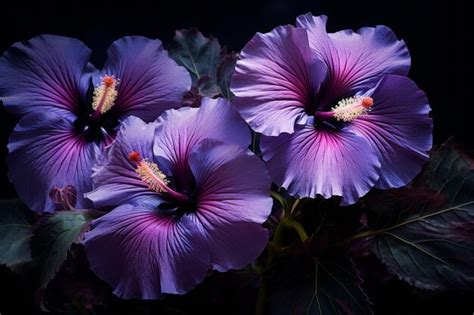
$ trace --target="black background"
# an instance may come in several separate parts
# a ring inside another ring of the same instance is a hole
[[[384,24],[392,28],[398,36],[406,41],[412,57],[411,77],[428,95],[433,112],[435,144],[439,144],[452,136],[460,143],[469,149],[474,149],[473,136],[474,127],[467,112],[472,105],[472,90],[467,80],[472,76],[472,51],[467,50],[472,42],[472,19],[468,21],[468,8],[464,1],[343,1],[269,0],[208,2],[204,1],[183,2],[178,0],[170,0],[166,2],[150,1],[128,1],[126,6],[117,1],[109,0],[87,4],[82,1],[36,1],[36,6],[22,6],[23,1],[9,1],[7,8],[5,1],[0,7],[0,48],[2,52],[14,42],[28,39],[44,32],[79,38],[94,51],[92,62],[99,67],[104,59],[106,49],[111,42],[124,35],[141,35],[160,39],[166,43],[171,40],[176,29],[196,26],[206,35],[215,35],[222,44],[233,50],[240,50],[256,31],[267,32],[278,25],[294,23],[296,16],[311,11],[314,15],[323,14],[329,15],[328,30],[332,31]],[[474,301],[465,296],[447,295],[434,297],[424,294],[420,295],[399,282],[393,280],[384,286],[372,291],[377,314],[463,314],[472,314]],[[10,198],[16,196],[7,178],[5,163],[7,137],[16,122],[0,107],[0,198]],[[2,269],[0,283],[1,290],[7,290],[10,294],[0,296],[0,313],[2,304],[8,302],[11,307],[15,303],[32,303],[32,298],[19,286],[15,276]]]

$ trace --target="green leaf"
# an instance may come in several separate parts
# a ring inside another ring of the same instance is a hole
[[[195,28],[179,30],[175,33],[174,41],[169,51],[171,57],[179,64],[183,66],[191,73],[193,85],[197,83],[198,80],[205,76],[215,78],[217,66],[220,61],[220,57],[221,47],[217,39],[212,37],[207,38]]]
[[[80,239],[82,234],[88,226],[89,222],[92,220],[92,216],[86,211],[68,211],[58,212],[46,218],[35,232],[31,243],[32,249],[33,257],[38,258],[41,264],[41,288],[45,288],[59,270],[66,258],[69,249],[73,242]]]
[[[469,291],[474,290],[474,170],[469,168],[469,162],[451,146],[445,146],[434,152],[432,158],[422,176],[427,180],[426,185],[422,183],[417,183],[409,189],[404,189],[387,192],[380,204],[374,203],[370,205],[374,212],[383,207],[391,206],[392,212],[398,214],[397,221],[389,226],[381,226],[375,233],[373,251],[388,268],[393,273],[403,280],[420,288],[434,290],[462,290]],[[426,186],[432,189],[427,190]]]
[[[30,239],[32,235],[32,225],[34,221],[34,217],[32,213],[20,200],[1,200],[0,205],[0,264],[5,264],[9,267],[13,267],[31,261],[30,246]]]
[[[357,271],[351,260],[341,254],[327,258],[292,257],[285,261],[281,262],[272,279],[272,288],[269,301],[269,314],[277,315],[296,314],[314,315],[351,314],[371,314],[370,302],[360,286],[361,280]]]
[[[205,96],[212,98],[216,97],[216,96],[220,95],[220,91],[218,85],[217,87],[215,79],[210,77],[211,76],[206,75],[206,76],[201,77],[198,81],[196,86],[200,95]]]
[[[169,56],[175,60],[180,65],[184,66],[189,72],[192,78],[193,87],[196,88],[201,96],[213,97],[220,96],[230,98],[229,82],[234,68],[237,56],[234,52],[228,53],[226,49],[221,47],[217,39],[212,37],[206,37],[195,28],[179,30],[175,33],[174,40],[169,49]]]
[[[238,54],[231,52],[229,53],[225,52],[221,55],[223,55],[222,60],[217,69],[217,81],[220,91],[221,95],[230,100],[232,96],[230,89],[230,81],[235,68],[235,65],[238,58]]]

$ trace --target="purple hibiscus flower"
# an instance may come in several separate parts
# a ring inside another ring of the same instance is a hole
[[[160,41],[139,37],[125,37],[114,42],[108,50],[108,58],[102,71],[98,71],[88,62],[91,52],[83,43],[75,39],[51,35],[42,35],[25,42],[16,43],[6,51],[0,59],[0,99],[8,110],[21,119],[10,137],[8,158],[9,176],[19,195],[31,209],[38,211],[53,211],[58,203],[49,198],[49,192],[72,186],[77,193],[76,207],[87,207],[90,203],[83,197],[83,193],[91,190],[91,169],[103,150],[114,138],[119,121],[130,115],[135,115],[147,121],[155,120],[164,110],[181,106],[182,96],[190,88],[191,80],[188,72],[169,58]]]
[[[117,206],[114,210],[93,222],[91,231],[86,234],[84,243],[92,270],[100,277],[111,285],[116,295],[123,298],[157,299],[164,293],[183,294],[202,281],[210,269],[221,271],[243,267],[254,260],[262,251],[268,241],[268,233],[261,225],[270,213],[272,205],[270,194],[271,180],[262,161],[246,149],[250,141],[250,135],[248,127],[229,102],[204,98],[200,108],[184,108],[166,111],[156,122],[147,124],[138,118],[130,117],[124,121],[115,142],[110,146],[105,157],[94,169],[94,190],[86,195],[97,206]]]
[[[302,197],[314,197],[319,194],[326,198],[333,196],[342,196],[341,204],[353,204],[373,187],[383,189],[404,186],[418,174],[432,145],[432,122],[429,116],[430,108],[425,94],[406,76],[409,70],[410,58],[404,42],[397,39],[388,27],[363,28],[356,32],[349,30],[332,33],[326,32],[326,17],[317,17],[307,14],[297,18],[297,27],[289,26],[278,27],[266,35],[257,33],[243,49],[231,82],[231,89],[235,96],[235,105],[241,114],[254,130],[263,134],[261,142],[262,153],[274,182],[288,190],[290,194]]]

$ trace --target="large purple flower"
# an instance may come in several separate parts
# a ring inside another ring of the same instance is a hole
[[[135,115],[147,121],[155,120],[165,109],[179,107],[184,93],[189,89],[191,82],[188,72],[169,58],[160,41],[139,37],[125,37],[114,42],[108,50],[108,58],[101,73],[88,62],[91,52],[83,43],[75,39],[51,35],[42,35],[25,42],[17,43],[10,47],[0,59],[0,99],[8,110],[21,119],[10,137],[8,162],[10,179],[14,184],[19,195],[35,211],[54,211],[55,205],[47,194],[53,189],[74,186],[77,192],[77,207],[85,207],[89,204],[83,197],[83,193],[91,190],[91,169],[105,146],[113,140],[119,121],[130,115]]]
[[[181,294],[187,292],[204,279],[209,269],[224,271],[233,268],[241,268],[254,260],[263,249],[268,239],[268,233],[261,225],[271,212],[272,201],[269,194],[271,182],[263,162],[246,149],[250,139],[249,129],[229,102],[222,100],[204,99],[200,108],[185,108],[167,111],[155,122],[147,124],[138,118],[130,117],[124,121],[116,140],[107,152],[105,159],[95,168],[94,177],[95,190],[86,195],[98,206],[119,206],[109,213],[93,222],[92,230],[86,234],[85,246],[92,270],[112,286],[115,294],[123,298],[157,299],[164,293]]]
[[[302,197],[314,197],[319,194],[326,198],[333,196],[342,196],[341,204],[353,204],[372,187],[383,188],[404,186],[418,174],[432,145],[432,124],[429,114],[430,108],[424,93],[406,76],[409,70],[410,58],[404,42],[398,40],[388,27],[363,28],[356,32],[346,30],[334,33],[326,33],[326,17],[317,17],[307,14],[297,18],[297,27],[289,26],[279,27],[266,34],[257,33],[243,49],[231,82],[231,89],[235,96],[235,106],[254,130],[263,134],[261,145],[264,159],[267,163],[274,182],[288,190],[290,194]]]

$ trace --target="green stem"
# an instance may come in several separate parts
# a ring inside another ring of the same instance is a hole
[[[90,313],[78,300],[77,298],[76,298],[72,300],[73,304],[74,305],[76,306],[78,310],[81,315],[89,315]]]
[[[293,252],[294,247],[293,245],[285,246],[278,246],[273,243],[274,242],[269,242],[267,246],[268,246],[269,250],[271,250],[275,252],[275,254],[278,254],[278,256],[283,256],[289,254]]]
[[[267,260],[266,272],[270,269],[277,255],[283,255],[289,253],[292,249],[292,245],[283,247],[281,245],[283,237],[283,233],[285,230],[292,229],[297,232],[301,241],[304,242],[308,239],[308,236],[302,225],[298,222],[292,219],[288,218],[284,218],[278,225],[275,230],[273,240],[268,247],[269,251],[268,262]],[[259,290],[257,299],[256,310],[255,315],[261,315],[265,314],[266,301],[268,292],[269,282],[268,274],[264,273],[262,279],[262,283]]]
[[[286,211],[287,205],[287,203],[283,196],[282,196],[278,193],[274,191],[271,191],[271,196],[280,203],[284,210]]]
[[[387,230],[368,230],[351,236],[346,238],[341,241],[334,243],[333,247],[334,246],[344,246],[353,241],[360,239],[378,235],[383,233]]]
[[[255,314],[258,315],[265,315],[267,295],[269,286],[268,275],[266,272],[262,276],[262,281],[261,285],[259,289],[257,300]],[[281,222],[276,228],[272,244],[274,245],[269,248],[269,254],[266,269],[265,271],[268,272],[268,271],[273,263],[276,254],[275,247],[277,246],[279,247],[283,237],[283,232],[284,228]]]
[[[295,209],[297,208],[301,201],[301,199],[297,199],[293,204],[291,209],[289,213],[290,215],[294,213]]]
[[[256,155],[257,153],[257,134],[258,133],[254,132],[252,134],[252,150]]]
[[[303,226],[297,221],[290,219],[286,219],[282,221],[282,223],[284,226],[284,227],[295,230],[300,238],[301,241],[304,242],[308,239],[308,236]]]

